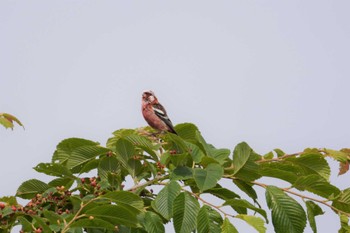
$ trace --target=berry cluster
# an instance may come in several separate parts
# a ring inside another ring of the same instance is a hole
[[[9,205],[4,204],[6,203],[0,202],[0,224],[3,226],[9,225],[9,223],[13,220],[14,214],[17,210],[18,209],[16,208],[21,209],[19,205],[18,207],[14,205],[11,206]]]
[[[40,215],[41,213],[44,209],[53,211],[58,214],[60,215],[64,213],[69,214],[72,208],[72,205],[70,200],[71,192],[68,190],[63,186],[57,186],[56,189],[51,192],[46,193],[42,194],[36,194],[36,196],[29,201],[27,205],[23,208],[24,213],[25,213],[29,215]]]

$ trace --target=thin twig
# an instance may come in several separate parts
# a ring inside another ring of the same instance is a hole
[[[276,161],[280,161],[286,158],[293,157],[303,154],[305,152],[297,152],[299,153],[287,154],[286,154],[280,157],[269,159],[264,159],[262,156],[262,159],[255,162],[259,163],[270,162]]]
[[[71,220],[71,221],[68,222],[62,230],[62,233],[66,233],[68,231],[71,224],[78,219],[85,216],[85,214],[81,215],[80,214],[83,209],[84,208],[93,201],[97,199],[98,198],[94,198],[90,200],[86,203],[81,205],[80,209],[77,212]]]
[[[164,176],[157,176],[153,179],[143,183],[135,185],[132,187],[126,190],[127,191],[133,191],[139,188],[143,187],[148,186],[157,182],[158,181],[160,181],[168,178],[168,175]]]
[[[187,190],[183,190],[185,191],[192,195],[193,196],[197,199],[201,201],[207,205],[212,207],[216,209],[223,214],[225,215],[223,216],[229,216],[233,218],[235,218],[235,216],[227,213],[219,208],[221,208],[221,206],[217,206],[210,203],[206,201],[198,195]]]
[[[268,162],[280,161],[286,158],[290,157],[294,157],[300,155],[304,153],[308,153],[304,151],[302,152],[301,152],[290,154],[286,154],[280,157],[269,159],[264,159],[262,156],[262,159],[255,162],[261,163]],[[324,155],[328,153],[323,149],[317,149],[317,153],[318,152],[323,154]]]

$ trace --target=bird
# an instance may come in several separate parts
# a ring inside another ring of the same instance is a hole
[[[149,125],[153,128],[161,132],[169,132],[175,134],[177,134],[172,123],[167,114],[165,109],[159,102],[153,91],[149,90],[147,90],[142,92],[142,113],[144,118]]]

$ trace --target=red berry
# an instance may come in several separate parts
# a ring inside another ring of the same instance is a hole
[[[4,209],[5,208],[5,204],[1,202],[0,203],[0,209]]]
[[[11,206],[11,208],[14,212],[15,211],[17,210],[16,206],[12,205],[14,206]]]
[[[114,154],[112,153],[114,152],[110,151],[108,152],[107,153],[107,157],[110,157]]]

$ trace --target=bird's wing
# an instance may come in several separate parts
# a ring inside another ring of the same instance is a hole
[[[174,129],[173,125],[171,121],[167,115],[165,108],[160,104],[155,104],[151,106],[155,114],[169,127],[170,131],[176,134],[175,130]]]

